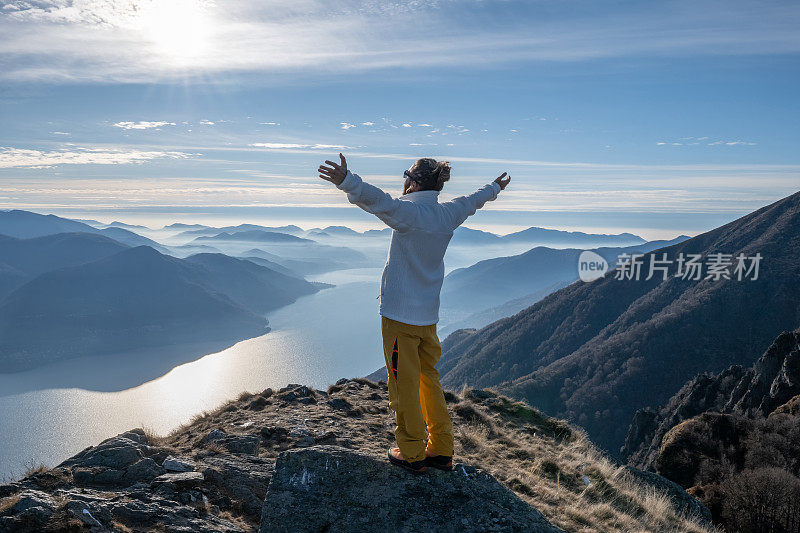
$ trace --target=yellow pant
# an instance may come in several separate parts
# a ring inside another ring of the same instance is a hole
[[[405,459],[412,462],[424,459],[427,438],[427,448],[436,455],[453,456],[453,428],[435,366],[441,356],[441,347],[436,331],[436,324],[422,326],[410,325],[381,316],[384,354],[387,368],[390,408],[396,413],[396,425],[395,434],[398,446]]]

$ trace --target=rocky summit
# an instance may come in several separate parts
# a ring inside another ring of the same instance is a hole
[[[21,479],[0,485],[0,532],[109,531],[130,532],[387,531],[677,531],[710,532],[702,506],[694,498],[656,474],[642,476],[608,460],[579,429],[488,389],[445,393],[454,422],[457,467],[451,473],[436,470],[417,476],[387,464],[386,451],[393,443],[393,417],[388,408],[386,384],[360,379],[341,380],[324,391],[297,384],[241,396],[162,437],[137,429],[112,437],[75,455],[54,468],[34,468]]]
[[[456,464],[453,472],[434,471],[423,477],[411,475],[370,454],[335,446],[322,445],[283,453],[278,457],[275,473],[268,489],[262,516],[260,533],[336,531],[358,533],[369,529],[388,532],[417,531],[507,531],[537,533],[554,533],[563,531],[549,523],[542,515],[487,473],[463,464]]]

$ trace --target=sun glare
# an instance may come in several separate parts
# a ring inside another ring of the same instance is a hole
[[[140,12],[138,19],[139,28],[146,38],[153,43],[157,53],[166,59],[179,65],[188,65],[194,63],[209,50],[211,27],[207,6],[204,2],[197,0],[168,0],[170,1],[154,2]]]

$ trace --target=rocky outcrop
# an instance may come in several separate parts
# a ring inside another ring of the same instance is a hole
[[[630,426],[624,447],[621,452],[624,460],[642,469],[653,469],[661,453],[665,437],[670,430],[687,420],[707,412],[739,414],[749,418],[757,416],[766,416],[795,396],[800,395],[800,330],[781,333],[750,369],[735,365],[716,375],[701,375],[688,382],[662,407],[655,409],[645,409],[637,412]]]
[[[699,533],[707,530],[699,521],[685,516],[687,494],[668,490],[648,480],[619,475],[619,468],[605,459],[579,429],[546,416],[530,406],[487,390],[446,391],[445,397],[454,419],[457,458],[464,462],[452,472],[434,471],[418,478],[387,464],[385,451],[394,443],[393,416],[389,410],[386,385],[359,378],[341,380],[323,392],[299,384],[241,396],[164,437],[155,437],[139,429],[119,434],[83,451],[54,468],[31,471],[21,480],[0,485],[0,532],[113,531],[240,532],[294,530],[369,531],[559,531],[601,532],[616,529],[643,531],[679,530]],[[647,507],[652,487],[670,496],[674,506],[651,513]],[[591,512],[600,503],[603,513]]]
[[[487,473],[466,465],[457,464],[453,472],[436,471],[422,478],[393,467],[380,457],[339,447],[323,445],[285,452],[278,457],[275,472],[266,495],[260,533],[332,531],[359,533],[365,531],[406,532],[484,532],[488,531],[554,533],[563,531],[549,523],[542,515]]]

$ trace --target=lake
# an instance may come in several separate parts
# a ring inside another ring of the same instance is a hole
[[[299,383],[323,389],[340,378],[366,375],[383,365],[377,298],[381,268],[368,268],[339,271],[307,278],[337,285],[268,314],[272,331],[262,336],[246,340],[229,347],[205,344],[175,346],[142,352],[78,358],[16,374],[0,374],[0,478],[18,477],[28,466],[54,466],[88,446],[132,428],[145,427],[159,434],[165,434],[205,410],[210,410],[246,391],[258,392],[268,387],[278,388],[290,383]]]

